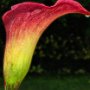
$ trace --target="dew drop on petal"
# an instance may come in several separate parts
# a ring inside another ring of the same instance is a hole
[[[89,15],[85,15],[86,18],[89,18],[90,16]]]

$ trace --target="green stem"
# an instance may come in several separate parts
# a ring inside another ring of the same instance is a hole
[[[19,88],[14,86],[15,85],[6,85],[5,88],[5,90],[19,90]]]

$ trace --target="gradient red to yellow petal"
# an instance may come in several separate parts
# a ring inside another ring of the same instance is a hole
[[[57,0],[57,1],[54,5],[50,6],[46,6],[46,5],[40,3],[30,2],[26,2],[17,4],[13,6],[12,6],[11,10],[8,11],[2,16],[6,31],[6,45],[4,59],[4,76],[6,83],[6,85],[14,85],[14,87],[17,86],[17,82],[20,83],[23,79],[28,71],[30,65],[34,50],[36,46],[37,42],[41,35],[48,26],[56,19],[64,15],[71,13],[78,13],[90,16],[90,12],[85,9],[81,4],[76,1],[72,0]]]

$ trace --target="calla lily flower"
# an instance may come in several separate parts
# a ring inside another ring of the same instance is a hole
[[[57,1],[54,5],[50,6],[46,6],[46,5],[40,3],[30,2],[25,2],[17,4],[11,7],[11,10],[7,11],[3,16],[2,18],[5,26],[6,32],[6,45],[4,59],[4,68],[3,73],[4,71],[4,77],[6,90],[16,90],[19,86],[26,75],[29,69],[32,59],[33,53],[35,49],[37,43],[40,37],[44,31],[53,21],[62,16],[71,13],[77,13],[90,16],[90,12],[84,8],[81,4],[76,1],[72,0],[57,0]]]

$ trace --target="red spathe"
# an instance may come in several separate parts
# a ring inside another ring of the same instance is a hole
[[[7,35],[7,39],[13,36],[16,36],[17,37],[23,33],[25,33],[25,31],[29,33],[32,32],[36,32],[36,31],[42,33],[49,24],[53,22],[51,21],[53,21],[59,17],[69,13],[78,13],[88,15],[90,15],[90,12],[86,10],[83,6],[76,1],[74,0],[57,0],[57,1],[54,5],[50,6],[47,6],[43,4],[32,2],[26,2],[14,5],[15,6],[12,6],[11,10],[10,10],[3,15],[3,19],[6,30]],[[38,31],[37,30],[37,28],[41,28]]]

